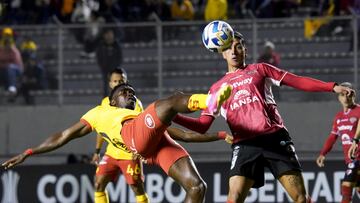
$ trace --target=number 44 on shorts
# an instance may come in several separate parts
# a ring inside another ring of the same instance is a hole
[[[139,175],[141,173],[141,169],[139,165],[140,164],[136,164],[133,168],[131,164],[128,164],[127,168],[126,173],[131,175],[131,176],[135,175]]]

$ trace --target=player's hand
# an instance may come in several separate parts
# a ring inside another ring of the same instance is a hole
[[[339,94],[342,93],[346,95],[346,96],[350,96],[356,92],[352,89],[351,88],[339,85],[335,85],[333,88],[333,90],[334,92]]]
[[[96,165],[97,167],[99,165],[100,157],[101,159],[100,154],[96,153],[94,153],[92,158],[91,163]]]
[[[355,159],[358,147],[358,144],[357,144],[353,142],[348,152],[348,157],[351,159]]]
[[[319,168],[320,167],[324,167],[325,157],[326,156],[320,155],[319,155],[316,161],[316,162]]]
[[[2,165],[5,169],[9,169],[12,168],[21,163],[26,159],[27,155],[23,154],[20,154],[4,162]]]
[[[232,144],[233,144],[233,138],[234,140],[233,136],[227,133],[225,139],[224,139],[227,143]]]

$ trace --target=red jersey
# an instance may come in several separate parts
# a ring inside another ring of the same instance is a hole
[[[234,143],[261,135],[273,133],[281,128],[285,128],[283,121],[278,111],[271,89],[272,85],[280,86],[281,81],[288,72],[277,68],[269,64],[263,63],[258,63],[256,64],[249,64],[243,69],[238,69],[234,72],[227,73],[224,77],[211,86],[209,93],[215,92],[224,84],[230,84],[233,88],[231,96],[222,106],[221,111],[221,115],[225,118],[234,137]],[[206,109],[201,113],[211,115]]]
[[[341,139],[344,154],[345,162],[351,164],[352,160],[348,158],[348,151],[352,144],[352,138],[354,138],[360,116],[360,105],[356,104],[354,107],[349,109],[345,112],[346,111],[341,111],[337,113],[334,119],[330,136],[334,136],[342,138]],[[326,155],[331,149],[331,147],[329,148],[325,145],[321,153],[322,155]],[[358,149],[356,159],[360,161],[360,152]]]

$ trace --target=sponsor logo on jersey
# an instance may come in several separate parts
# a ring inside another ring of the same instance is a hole
[[[154,120],[150,114],[146,114],[145,117],[145,125],[149,128],[154,128],[155,127],[155,123]]]
[[[253,77],[248,77],[250,78],[245,78],[244,80],[235,82],[231,84],[233,88],[239,87],[247,84],[251,84],[253,79]]]
[[[347,130],[351,131],[353,127],[352,125],[340,125],[342,126],[338,126],[338,130],[340,131]]]
[[[230,108],[231,110],[235,110],[241,107],[241,106],[256,102],[260,101],[259,100],[259,99],[256,95],[254,96],[248,96],[246,97],[233,102],[233,103],[230,104]]]
[[[255,74],[256,72],[257,74],[257,70],[253,70],[246,72],[246,74],[251,75]]]
[[[115,148],[122,150],[126,152],[131,153],[131,152],[126,146],[126,145],[117,138],[115,138],[111,139],[107,134],[103,132],[99,132],[99,133],[107,142],[112,144]]]
[[[237,100],[247,96],[250,96],[250,92],[247,90],[240,90],[236,92],[234,98],[234,100]]]
[[[347,134],[342,134],[341,137],[343,146],[344,145],[352,145],[352,140],[351,140],[349,135]]]
[[[349,119],[351,123],[355,123],[357,120],[357,118],[356,117],[352,117]]]

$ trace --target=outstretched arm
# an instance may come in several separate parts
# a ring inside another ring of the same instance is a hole
[[[172,127],[169,127],[167,130],[171,138],[181,141],[186,142],[210,142],[219,140],[223,140],[222,139],[231,144],[233,140],[233,137],[225,132],[226,131],[221,131],[216,133],[212,133],[200,134],[196,132],[190,131],[185,131],[181,129]]]
[[[54,150],[64,145],[73,139],[84,136],[92,131],[91,127],[84,124],[80,122],[79,122],[61,132],[58,132],[54,134],[48,138],[42,143],[38,146],[34,148],[26,150],[26,151],[8,160],[1,165],[6,169],[11,168],[21,163],[28,157],[33,154],[39,154],[49,152]]]
[[[194,118],[178,114],[177,115],[173,121],[178,124],[189,129],[199,133],[204,133],[209,129],[215,118],[213,116],[207,115],[202,115],[198,118]]]
[[[326,82],[312,78],[308,77],[299,76],[288,72],[284,77],[282,81],[282,84],[301,90],[305,91],[316,92],[330,92],[332,91],[336,93],[343,93],[347,95],[349,95],[353,93],[355,91],[350,88],[338,85],[336,83],[332,82]]]

